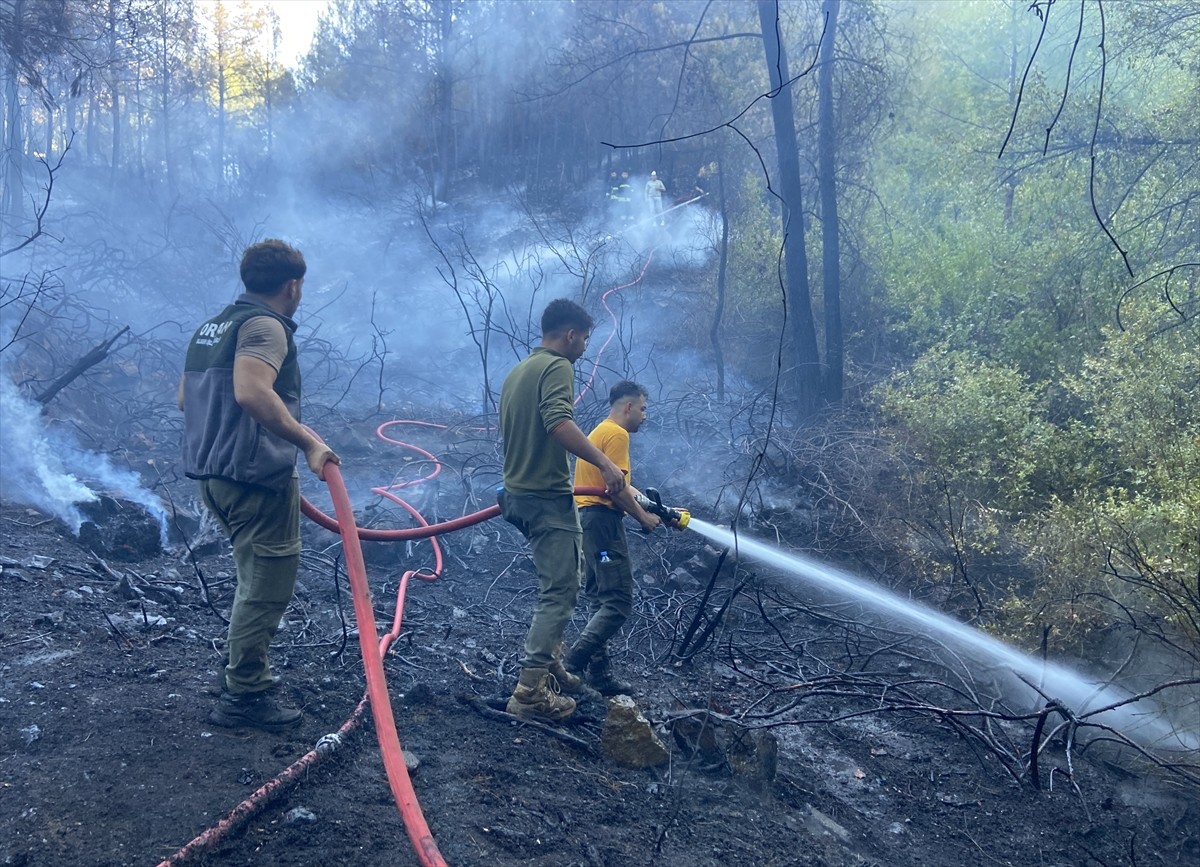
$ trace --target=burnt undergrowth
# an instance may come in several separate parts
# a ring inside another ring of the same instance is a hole
[[[512,686],[536,586],[521,538],[503,522],[492,521],[443,538],[444,574],[409,587],[402,634],[384,662],[402,743],[415,757],[414,783],[438,843],[451,864],[613,864],[617,863],[960,864],[984,851],[1008,853],[1006,861],[1049,856],[1067,862],[1188,864],[1200,841],[1181,816],[1195,815],[1198,770],[1195,752],[1149,749],[1046,695],[1013,694],[1001,672],[844,599],[830,598],[708,544],[694,532],[633,534],[637,611],[613,649],[620,670],[637,683],[639,706],[671,753],[667,765],[646,771],[618,767],[597,748],[605,708],[596,696],[583,699],[576,719],[554,729],[517,724],[497,712]],[[168,548],[118,559],[94,542],[122,538],[124,524],[145,521],[133,507],[100,510],[96,536],[75,535],[58,520],[11,502],[5,506],[4,613],[0,618],[5,757],[0,775],[26,796],[0,813],[6,863],[140,863],[168,856],[348,718],[363,694],[362,666],[339,542],[334,535],[307,523],[300,583],[274,652],[289,695],[307,714],[300,732],[286,737],[211,730],[207,724],[234,575],[226,544],[205,519],[189,482],[173,477],[170,454],[125,446],[170,508]],[[770,483],[735,488],[739,466],[759,444],[700,432],[675,438],[653,429],[639,436],[639,474],[702,520],[720,524],[736,516],[741,533],[854,568],[868,560],[900,587],[899,571],[877,557],[887,547],[850,492],[870,471],[869,444],[850,433],[771,444]],[[368,722],[336,754],[206,856],[206,863],[311,863],[317,852],[353,863],[415,863],[385,782]],[[444,463],[436,483],[404,491],[431,521],[485,508],[497,476],[496,446],[482,419],[407,433]],[[370,438],[368,423],[350,423],[329,439],[345,460],[363,526],[407,526],[408,518],[369,492],[369,485],[411,480],[429,469]],[[390,624],[401,573],[434,565],[430,542],[366,545],[376,619]],[[725,460],[707,460],[708,480],[687,473],[703,447]],[[789,483],[803,509],[780,503]],[[306,478],[305,489],[320,504],[321,487]]]

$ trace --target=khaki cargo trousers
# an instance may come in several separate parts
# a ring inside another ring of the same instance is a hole
[[[633,607],[633,577],[622,513],[603,506],[590,506],[581,510],[580,514],[583,531],[584,577],[583,588],[591,616],[580,638],[580,643],[600,648],[615,635],[630,617]]]
[[[572,494],[542,496],[501,492],[498,498],[504,519],[516,527],[528,539],[539,582],[538,594],[530,627],[525,643],[522,668],[548,668],[561,640],[564,628],[573,613],[580,584],[582,564],[582,530]]]
[[[268,656],[268,649],[295,589],[300,550],[298,478],[293,477],[286,492],[275,493],[259,487],[213,478],[200,481],[201,498],[230,538],[237,574],[237,584],[230,615],[227,645],[229,657],[225,672],[226,689],[231,695],[265,691],[273,682]]]

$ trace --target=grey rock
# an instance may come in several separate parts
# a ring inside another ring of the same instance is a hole
[[[302,806],[298,806],[288,811],[285,815],[285,822],[289,824],[310,823],[317,822],[317,815],[307,808]]]

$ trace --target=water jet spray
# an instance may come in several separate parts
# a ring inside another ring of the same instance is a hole
[[[1018,677],[1053,701],[1073,710],[1077,718],[1089,717],[1098,724],[1112,727],[1144,746],[1189,751],[1200,749],[1200,731],[1175,725],[1160,706],[1146,697],[1137,697],[1116,686],[1092,680],[1065,667],[1031,657],[978,630],[941,613],[850,574],[798,554],[788,553],[743,535],[698,519],[689,519],[689,528],[720,546],[730,548],[738,558],[749,557],[805,582],[859,601],[881,613],[919,627],[926,634],[947,639],[993,663],[1007,667]]]

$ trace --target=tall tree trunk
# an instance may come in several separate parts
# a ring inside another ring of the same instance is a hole
[[[1010,112],[1015,111],[1018,89],[1017,85],[1018,41],[1019,28],[1018,17],[1018,8],[1021,4],[1014,1],[1011,5],[1010,27],[1011,45],[1009,60],[1008,93]],[[1009,177],[1004,183],[1004,192],[1003,217],[1005,226],[1011,226],[1012,223],[1016,181],[1015,173],[1010,173]]]
[[[171,82],[170,63],[170,30],[168,24],[168,9],[164,3],[159,10],[159,38],[161,74],[160,81],[161,131],[163,153],[162,157],[168,192],[173,198],[177,191],[171,143],[171,130],[172,118],[170,108],[170,86]]]
[[[145,156],[145,142],[147,125],[145,106],[141,89],[141,74],[134,79],[135,88],[136,118],[137,128],[132,132],[135,137],[136,151],[136,168],[139,178],[144,180],[146,163]]]
[[[838,216],[836,180],[836,132],[833,89],[833,77],[838,13],[840,9],[840,0],[824,0],[823,11],[827,19],[823,39],[819,50],[820,62],[818,73],[818,177],[822,224],[822,261],[825,339],[825,400],[837,404],[842,398],[844,367],[840,288],[840,238]]]
[[[117,56],[117,0],[109,0],[108,9],[110,64],[108,72],[111,97],[112,128],[110,174],[111,182],[115,191],[117,171],[122,157],[121,115],[120,66]]]
[[[82,73],[77,72],[75,77],[68,85],[68,94],[66,102],[64,121],[64,133],[65,141],[70,141],[76,132],[80,102],[79,94],[81,87]]]
[[[230,25],[227,11],[223,3],[219,1],[214,11],[214,25],[217,53],[216,81],[218,98],[217,103],[218,138],[216,158],[216,187],[219,192],[224,190],[225,178],[226,100],[228,82],[230,46]]]
[[[4,214],[16,217],[22,212],[24,200],[22,193],[22,155],[24,151],[21,137],[23,121],[17,77],[18,73],[16,57],[20,53],[24,35],[23,23],[26,0],[15,0],[12,16],[14,32],[11,36],[12,51],[6,64],[5,87],[6,110],[5,121],[5,151],[3,169],[3,198],[0,204]]]
[[[86,150],[89,165],[96,165],[100,158],[98,137],[99,133],[97,123],[99,108],[97,96],[95,89],[89,88],[86,129],[87,145]]]
[[[787,55],[779,28],[777,3],[773,0],[758,0],[758,12],[772,91],[771,105],[779,167],[785,266],[785,295],[791,318],[793,343],[796,364],[795,379],[795,397],[802,415],[815,411],[821,391],[821,372],[812,310],[804,232],[802,188]]]
[[[279,44],[282,36],[278,19],[270,21],[271,31],[271,50],[265,65],[264,88],[264,106],[266,130],[266,159],[267,171],[271,172],[273,165],[273,117],[274,73],[278,59]]]
[[[723,353],[719,334],[725,305],[727,268],[729,247],[728,238],[727,204],[722,160],[718,164],[719,217],[721,221],[721,232],[719,244],[719,266],[717,278],[717,301],[710,330],[710,339],[713,346],[717,379],[717,401],[723,403],[725,394],[725,369]],[[720,159],[724,154],[718,154]]]
[[[435,142],[437,156],[434,183],[434,199],[448,200],[450,196],[450,177],[454,166],[453,151],[454,140],[453,113],[454,74],[451,63],[453,16],[451,3],[447,0],[441,0],[438,4],[438,69]]]
[[[45,117],[45,148],[44,146],[45,157],[48,162],[55,151],[55,121],[56,115],[53,104],[44,103]]]
[[[219,67],[217,84],[218,88],[218,141],[216,158],[217,190],[223,190],[225,183],[225,155],[226,115],[225,102],[227,82],[223,56],[223,51],[219,49],[218,58]]]

